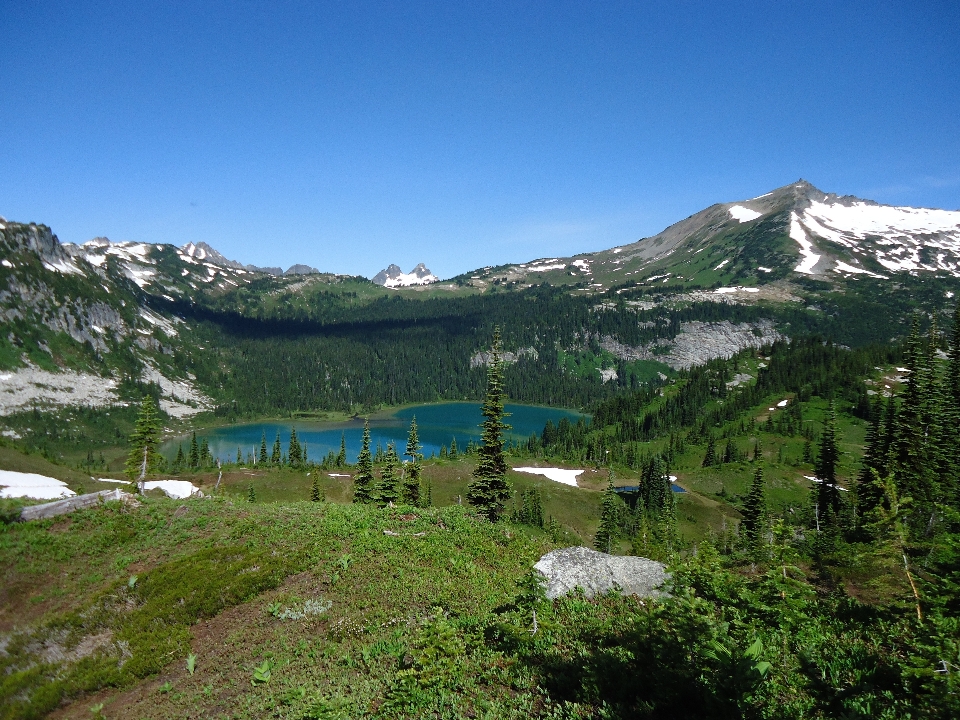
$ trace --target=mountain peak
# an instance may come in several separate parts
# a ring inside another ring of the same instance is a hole
[[[181,247],[182,254],[201,261],[205,261],[223,267],[227,267],[237,269],[245,269],[244,265],[236,261],[231,260],[227,258],[211,246],[205,242],[202,241],[198,243],[189,242]]]
[[[439,280],[423,263],[419,263],[410,273],[404,274],[399,266],[395,264],[391,264],[372,278],[373,283],[390,288],[430,284]]]

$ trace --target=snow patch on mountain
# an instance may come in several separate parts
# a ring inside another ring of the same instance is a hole
[[[789,236],[800,245],[801,262],[793,269],[797,272],[807,274],[813,274],[813,269],[819,261],[821,256],[813,252],[814,248],[813,244],[807,236],[807,232],[801,223],[796,212],[791,213],[791,222]]]
[[[890,271],[945,271],[960,278],[960,212],[934,209],[889,206],[858,200],[834,199],[830,196],[823,201],[812,200],[807,208],[801,211],[797,220],[808,232],[846,248],[857,254],[870,257]],[[842,272],[878,275],[846,264]]]
[[[841,261],[837,261],[834,270],[834,272],[856,274],[864,274],[881,279],[889,279],[888,277],[883,275],[866,270],[862,268],[855,267]]]
[[[741,223],[751,221],[757,218],[761,217],[762,213],[750,209],[739,205],[735,205],[727,209],[732,218]]]

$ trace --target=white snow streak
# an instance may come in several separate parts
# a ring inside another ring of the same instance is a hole
[[[578,487],[576,477],[584,472],[583,470],[556,468],[522,467],[517,467],[512,470],[524,473],[542,475],[553,481],[570,486]]]
[[[834,270],[836,272],[859,274],[865,274],[875,278],[888,279],[887,277],[864,269],[855,267],[837,260]]]
[[[741,223],[751,221],[761,216],[761,213],[739,205],[735,205],[727,209],[732,218]]]
[[[800,245],[800,252],[803,258],[801,262],[795,269],[797,273],[813,274],[813,269],[819,261],[821,256],[813,252],[814,247],[808,238],[806,231],[800,222],[795,212],[791,214],[790,237]]]

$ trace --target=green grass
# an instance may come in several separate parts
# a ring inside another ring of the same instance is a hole
[[[225,500],[172,501],[147,498],[142,507],[130,510],[118,504],[73,514],[70,518],[3,527],[0,542],[5,588],[17,587],[19,597],[59,596],[59,602],[23,603],[2,622],[9,639],[0,663],[2,717],[39,717],[67,699],[106,688],[119,688],[96,696],[105,700],[107,717],[112,697],[150,677],[170,681],[177,691],[150,697],[148,717],[179,716],[193,708],[244,707],[244,716],[264,716],[291,702],[303,711],[322,698],[344,698],[352,706],[369,707],[388,692],[403,637],[415,637],[425,618],[441,613],[478,619],[515,597],[515,580],[548,548],[548,540],[473,519],[462,507],[439,510],[389,510],[329,504],[235,504]],[[267,612],[267,605],[302,607],[309,598],[330,609],[303,621],[282,621]],[[260,687],[249,684],[254,668],[266,660],[275,662],[271,680]],[[192,651],[197,657],[195,675],[185,673],[185,659]],[[212,629],[208,621],[226,611],[232,615]],[[67,661],[51,661],[51,647]]]

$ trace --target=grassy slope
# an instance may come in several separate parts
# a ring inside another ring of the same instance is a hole
[[[440,607],[468,627],[517,595],[515,582],[549,546],[548,540],[473,520],[461,509],[403,511],[328,504],[236,504],[221,500],[170,501],[150,498],[136,510],[113,505],[53,521],[4,526],[0,538],[4,588],[2,630],[7,636],[5,655],[0,656],[0,717],[31,717],[56,708],[62,697],[113,686],[65,710],[66,717],[86,713],[84,708],[99,700],[107,717],[264,716],[282,711],[283,716],[302,717],[305,709],[322,698],[357,709],[375,708],[390,688],[396,667],[424,619]],[[463,703],[510,706],[508,683],[501,679],[490,686],[467,688]],[[298,609],[309,599],[333,603],[326,612],[298,620],[280,620],[267,610]],[[252,686],[252,671],[266,660],[274,663],[271,682]],[[185,659],[192,651],[197,657],[195,675],[185,672]],[[10,631],[33,626],[23,634]]]

